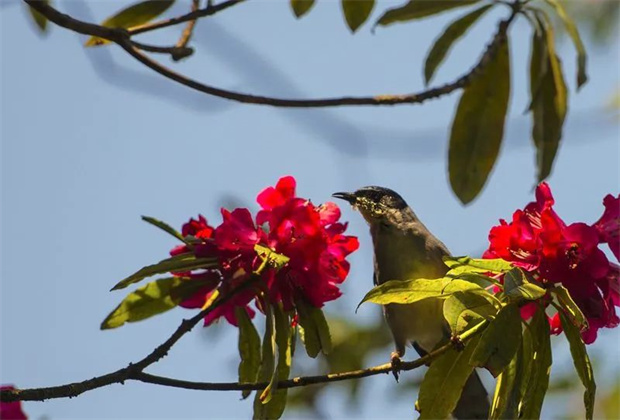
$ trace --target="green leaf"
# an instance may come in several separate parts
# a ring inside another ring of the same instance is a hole
[[[495,318],[489,325],[482,334],[479,342],[470,359],[470,363],[475,366],[487,368],[495,378],[502,373],[506,367],[513,359],[517,351],[521,344],[521,321],[520,312],[518,306],[514,304],[509,304],[500,310]]]
[[[491,319],[498,311],[491,302],[483,296],[475,293],[456,292],[446,300],[443,306],[443,314],[450,327],[453,336],[457,336],[478,323],[484,319]]]
[[[323,312],[320,308],[316,308],[312,307],[311,310],[310,315],[317,330],[321,346],[322,351],[325,355],[329,354],[332,350],[332,345],[331,336],[328,323]]]
[[[289,262],[290,258],[282,254],[277,253],[273,250],[266,246],[257,244],[253,247],[259,257],[263,260],[264,264],[267,264],[277,269],[279,269],[283,267]]]
[[[508,107],[510,92],[510,65],[508,41],[499,46],[497,51],[490,61],[464,90],[458,105],[455,117],[452,125],[449,149],[449,176],[452,189],[462,203],[466,204],[472,201],[479,193],[483,187],[494,165],[498,155],[503,136],[505,119]]]
[[[475,3],[480,0],[462,0],[458,1],[450,0],[411,0],[403,6],[387,10],[377,21],[377,25],[385,26],[397,22],[403,22],[426,17],[444,12],[454,8],[468,6]]]
[[[503,286],[498,280],[488,276],[481,273],[463,272],[456,274],[449,272],[446,275],[446,277],[467,281],[478,285],[483,288],[485,288],[491,285],[496,285],[502,288]]]
[[[504,292],[506,296],[513,301],[528,300],[534,300],[542,298],[546,294],[546,290],[529,280],[533,280],[532,278],[528,279],[526,272],[519,268],[515,267],[504,275]]]
[[[302,300],[296,300],[295,304],[298,316],[298,328],[302,342],[303,342],[307,353],[311,358],[315,358],[321,350],[326,356],[332,349],[331,336],[328,325],[323,312],[320,308],[316,308]]]
[[[418,404],[421,419],[444,419],[448,418],[456,406],[464,385],[475,367],[468,363],[472,353],[480,337],[473,337],[466,345],[462,352],[452,348],[432,362],[420,386]]]
[[[534,33],[532,40],[532,48],[530,64],[530,83],[532,119],[533,119],[532,132],[533,141],[536,148],[537,178],[539,183],[550,175],[559,146],[562,135],[562,130],[568,106],[568,94],[559,60],[555,52],[553,31],[550,22],[546,25],[537,15],[541,35]]]
[[[271,399],[271,381],[273,377],[276,365],[276,332],[275,317],[273,312],[273,308],[270,304],[266,304],[264,309],[265,311],[265,331],[262,344],[262,354],[258,377],[258,382],[270,382],[269,386],[261,393],[256,392],[253,406],[254,410],[253,419],[266,419],[266,411],[263,401]]]
[[[596,390],[596,386],[592,366],[584,343],[581,337],[580,332],[563,311],[559,311],[560,318],[563,330],[569,343],[574,365],[580,379],[586,389],[584,393],[584,403],[586,411],[586,419],[592,420],[593,416],[594,405]]]
[[[293,12],[298,19],[303,16],[310,11],[310,9],[315,5],[315,0],[291,0],[290,3]]]
[[[521,383],[524,373],[523,367],[524,355],[524,350],[522,346],[519,346],[513,358],[503,371],[497,378],[496,386],[489,416],[490,419],[518,419],[518,409],[521,398]]]
[[[511,263],[502,259],[473,259],[466,256],[464,257],[444,257],[443,261],[451,270],[447,273],[459,274],[464,272],[483,273],[489,272],[496,273],[504,273],[514,268]]]
[[[582,85],[586,83],[588,79],[586,67],[587,63],[587,57],[584,45],[582,41],[577,27],[572,19],[566,12],[564,8],[560,2],[556,0],[544,0],[556,10],[556,12],[563,22],[568,33],[574,44],[577,51],[577,65],[578,69],[577,78],[577,88],[579,89]]]
[[[123,325],[127,322],[134,322],[142,320],[167,311],[175,307],[183,300],[191,296],[208,283],[203,281],[178,277],[172,277],[168,278],[163,278],[147,284],[130,293],[106,318],[101,325],[101,329],[110,329],[119,327]]]
[[[147,216],[141,216],[142,220],[150,224],[155,226],[183,242],[187,242],[186,241],[182,234],[164,222],[154,218]]]
[[[48,19],[43,15],[36,10],[29,6],[27,6],[33,21],[39,29],[40,29],[41,33],[45,33],[47,29],[47,27]],[[41,0],[41,2],[47,4],[51,4],[50,0]]]
[[[573,300],[568,291],[565,287],[560,285],[550,289],[555,295],[560,305],[564,310],[566,315],[576,327],[578,327],[580,331],[582,331],[588,328],[588,322],[581,310]]]
[[[375,5],[375,0],[341,0],[341,4],[344,16],[347,23],[352,32],[355,32],[369,17]]]
[[[162,14],[174,3],[174,0],[147,0],[132,5],[118,12],[101,23],[102,26],[113,28],[118,28],[131,29],[145,24]],[[102,45],[109,43],[110,41],[93,36],[89,38],[85,45],[87,47]]]
[[[188,271],[196,269],[205,268],[217,267],[218,263],[216,259],[212,258],[196,258],[194,254],[186,253],[170,257],[155,264],[144,267],[135,273],[116,284],[111,290],[116,290],[124,288],[145,278],[151,276],[175,271],[180,272]]]
[[[288,379],[290,373],[292,360],[293,331],[289,317],[280,307],[274,307],[274,312],[276,324],[276,341],[278,349],[278,364],[273,376],[270,384],[271,390],[271,399],[263,401],[265,417],[267,419],[279,419],[282,415],[286,405],[288,389],[277,389],[276,386],[277,381]]]
[[[483,290],[477,285],[470,282],[456,279],[446,278],[438,279],[391,280],[371,289],[362,300],[358,306],[366,302],[370,302],[383,305],[391,303],[403,304],[407,304],[430,298],[447,298],[455,292],[459,292],[471,290]]]
[[[533,346],[533,356],[529,365],[530,376],[523,396],[519,418],[528,419],[539,419],[545,395],[547,391],[549,383],[549,378],[552,362],[549,323],[543,309],[540,306],[532,319],[530,325],[530,329]]]
[[[453,44],[461,38],[468,30],[484,13],[490,9],[493,5],[485,5],[465,15],[454,21],[445,29],[443,33],[435,42],[427,56],[425,62],[424,77],[425,75],[425,84],[428,85],[434,75],[436,70],[446,57]]]
[[[245,308],[241,307],[235,307],[236,318],[238,322],[239,332],[238,346],[240,358],[240,361],[238,369],[239,383],[255,383],[257,379],[258,371],[261,361],[261,342],[260,337],[256,329]],[[245,399],[252,393],[249,389],[242,391],[242,398]]]

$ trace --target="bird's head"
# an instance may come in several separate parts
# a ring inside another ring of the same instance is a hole
[[[333,197],[345,200],[351,204],[354,209],[358,210],[369,224],[394,220],[395,216],[399,216],[408,209],[408,205],[400,195],[391,189],[375,186],[368,186],[359,189],[352,193],[344,192],[339,192],[332,194]]]

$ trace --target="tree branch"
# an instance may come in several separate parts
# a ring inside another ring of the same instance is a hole
[[[428,89],[417,93],[398,95],[384,95],[360,97],[344,97],[313,99],[288,99],[240,93],[208,85],[186,77],[160,64],[138,50],[129,36],[191,20],[195,18],[212,15],[244,0],[230,0],[215,6],[210,6],[182,16],[139,28],[132,31],[107,28],[78,20],[57,11],[52,7],[38,0],[23,0],[29,5],[55,23],[70,30],[111,40],[119,45],[133,57],[151,69],[167,78],[190,88],[210,95],[243,103],[265,105],[280,107],[310,108],[317,107],[330,107],[351,105],[362,106],[372,105],[376,106],[419,103],[448,94],[465,87],[479,74],[495,54],[498,49],[506,39],[506,33],[509,26],[520,11],[520,3],[515,3],[511,9],[511,14],[507,19],[500,22],[496,33],[478,62],[470,71],[454,81],[439,87]]]
[[[77,396],[83,392],[114,383],[121,383],[127,380],[131,380],[171,387],[197,390],[224,391],[261,390],[268,386],[268,382],[243,384],[237,382],[219,383],[195,382],[175,379],[144,373],[143,369],[165,355],[169,349],[183,333],[168,346],[161,355],[153,355],[157,350],[136,364],[112,373],[83,382],[48,388],[0,391],[0,401],[7,402],[22,400],[41,401],[45,399]],[[394,368],[391,362],[377,366],[353,371],[314,376],[298,377],[277,382],[277,389],[301,387],[314,384],[329,383],[362,378],[392,372]],[[455,347],[455,343],[463,343],[478,334],[486,328],[488,321],[484,320],[454,340],[415,360],[401,363],[397,368],[402,371],[409,371],[427,364],[450,349]],[[198,315],[190,320],[185,320],[169,340],[160,347],[164,346],[173,339],[185,323],[192,323]],[[118,374],[125,371],[121,381]],[[141,367],[128,371],[133,367],[137,367],[140,363]]]

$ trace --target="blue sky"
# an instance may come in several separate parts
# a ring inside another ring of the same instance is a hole
[[[177,309],[157,318],[110,331],[99,331],[99,323],[124,295],[108,292],[111,286],[134,270],[163,257],[174,244],[170,237],[140,221],[140,215],[151,215],[178,226],[199,212],[218,224],[220,206],[234,203],[255,208],[255,194],[285,174],[297,177],[299,194],[319,203],[328,200],[333,191],[352,190],[367,184],[387,186],[400,192],[432,231],[456,254],[478,253],[484,248],[489,228],[532,199],[534,180],[534,152],[531,146],[529,116],[522,115],[528,101],[526,80],[530,33],[526,21],[518,21],[510,32],[513,88],[502,152],[487,187],[476,201],[464,208],[449,190],[446,169],[447,139],[458,93],[420,105],[381,108],[281,109],[239,104],[193,92],[145,69],[116,47],[83,49],[84,37],[55,26],[45,38],[36,33],[21,2],[6,0],[0,5],[2,188],[2,241],[0,382],[26,387],[48,386],[86,379],[121,367],[153,350],[191,312]],[[415,23],[377,29],[373,35],[368,24],[353,37],[345,27],[337,3],[320,2],[304,20],[296,21],[284,0],[246,3],[198,24],[193,43],[198,53],[177,65],[165,57],[156,57],[176,70],[207,83],[244,92],[289,97],[307,97],[414,92],[423,89],[422,62],[432,41],[455,13]],[[594,222],[602,213],[603,195],[619,191],[619,135],[617,118],[603,107],[618,85],[618,44],[591,46],[586,38],[590,53],[590,82],[576,94],[574,47],[565,41],[559,44],[571,93],[563,143],[550,181],[560,214],[568,221]],[[238,393],[209,393],[178,390],[131,382],[86,393],[78,398],[24,404],[33,419],[45,415],[52,419],[93,418],[248,418],[252,401],[240,401]],[[186,379],[210,381],[234,381],[236,372],[236,335],[232,328],[192,331],[150,372]],[[392,380],[383,376],[367,379],[358,413],[350,413],[337,388],[324,399],[324,411],[332,417],[411,418],[415,396],[391,398]],[[353,268],[345,285],[343,301],[331,307],[331,312],[363,321],[379,309],[368,305],[354,315],[355,305],[371,286],[371,246],[366,227],[358,215],[345,208],[342,219],[350,221],[350,232],[360,237],[362,247],[351,259]],[[505,9],[489,13],[454,50],[434,79],[439,84],[452,80],[474,64]],[[119,7],[119,2],[56,1],[59,9],[85,20],[101,21]],[[617,366],[620,333],[607,329],[589,350]],[[170,44],[175,42],[182,27],[175,27],[142,40]],[[557,371],[571,367],[562,340],[557,340]],[[171,13],[183,13],[188,4],[178,1]],[[385,363],[388,353],[374,360]]]

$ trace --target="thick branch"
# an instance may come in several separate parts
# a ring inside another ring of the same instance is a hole
[[[213,383],[186,381],[143,373],[143,369],[165,355],[167,351],[184,333],[183,331],[162,353],[153,355],[157,350],[146,358],[136,364],[112,373],[83,382],[48,388],[0,391],[0,400],[8,402],[19,400],[27,400],[40,401],[51,398],[74,397],[85,391],[114,383],[120,383],[126,380],[132,380],[159,385],[186,389],[216,391],[263,390],[269,383],[240,384],[236,382],[220,383]],[[359,370],[324,375],[299,377],[277,382],[277,389],[300,387],[314,384],[329,383],[362,378],[392,372],[394,368],[391,363]],[[478,334],[486,328],[488,321],[483,321],[461,335],[458,340],[448,343],[426,355],[413,361],[403,362],[398,366],[398,370],[405,371],[412,370],[429,363],[442,354],[454,347],[455,342],[463,343]],[[169,340],[160,347],[166,346],[186,323],[194,322],[195,317],[190,320],[186,320]],[[121,381],[119,372],[124,372]]]
[[[295,107],[299,108],[322,107],[330,107],[350,105],[362,106],[367,105],[391,105],[421,103],[427,100],[449,94],[470,84],[473,79],[478,75],[494,55],[502,43],[506,41],[506,33],[509,26],[520,10],[518,2],[513,5],[511,14],[507,19],[500,22],[496,33],[477,64],[467,73],[454,81],[445,85],[416,93],[400,95],[385,95],[361,97],[344,97],[313,99],[288,99],[246,94],[219,88],[199,82],[181,75],[153,60],[137,49],[130,39],[130,35],[139,33],[187,21],[203,15],[196,15],[210,9],[212,14],[238,3],[244,0],[229,1],[210,8],[202,9],[177,18],[140,28],[130,32],[124,30],[106,28],[77,20],[67,15],[60,13],[47,4],[36,0],[23,0],[56,24],[75,31],[108,39],[118,44],[137,60],[158,73],[187,87],[210,95],[243,103],[266,105],[278,107]]]

